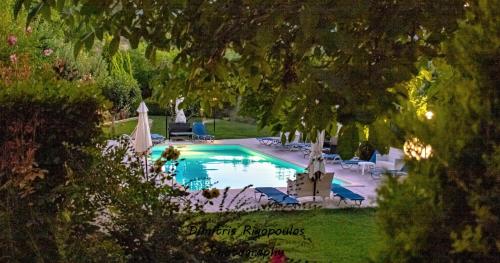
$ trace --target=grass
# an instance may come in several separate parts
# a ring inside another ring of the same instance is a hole
[[[213,120],[209,120],[205,125],[207,132],[214,135],[218,139],[229,139],[248,138],[261,137],[272,136],[272,132],[266,129],[262,130],[258,130],[257,125],[217,119],[215,121],[215,133],[214,131]]]
[[[133,119],[125,122],[117,123],[115,125],[115,133],[116,135],[127,134],[131,134],[135,128],[137,124],[137,120]],[[163,135],[167,134],[165,132],[166,129],[165,124],[165,116],[149,116],[149,118],[153,120],[153,124],[150,128],[151,133],[155,133]],[[111,134],[111,126],[105,126],[104,129],[105,134]]]
[[[267,130],[263,130],[259,131],[256,125],[244,123],[222,120],[216,119],[215,126],[215,134],[213,131],[213,120],[209,120],[205,125],[208,133],[213,134],[218,139],[224,139],[247,138],[257,137],[270,136],[271,132]],[[153,120],[153,124],[150,128],[152,133],[164,135],[166,134],[165,120],[165,116],[149,116],[149,118]],[[115,135],[126,134],[131,134],[137,124],[137,120],[131,120],[129,121],[115,124]],[[111,135],[111,126],[105,126],[104,129],[105,134]]]
[[[375,209],[316,209],[318,210],[295,211],[254,212],[242,217],[239,231],[243,231],[244,224],[254,227],[262,223],[266,222],[267,228],[278,229],[295,228],[304,229],[304,235],[309,241],[300,236],[287,235],[275,236],[275,239],[278,238],[275,248],[284,250],[287,257],[296,260],[319,262],[365,262],[376,253],[379,247],[379,238],[375,218]],[[266,237],[259,239],[259,242],[268,243],[271,239]]]

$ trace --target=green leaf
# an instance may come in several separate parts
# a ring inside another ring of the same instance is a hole
[[[423,76],[425,80],[430,81],[432,80],[432,73],[430,71],[423,69],[422,68],[421,73]]]
[[[268,26],[263,26],[259,28],[256,35],[256,40],[260,47],[266,47],[273,43],[275,37],[272,31],[272,27]]]
[[[296,130],[294,129],[289,132],[288,141],[291,142],[295,139],[296,134]]]
[[[65,0],[57,0],[56,7],[59,12],[61,12],[63,9],[65,4]]]
[[[322,54],[321,48],[319,47],[315,47],[314,50],[314,56],[320,57]]]
[[[318,22],[319,17],[318,15],[313,13],[311,7],[306,5],[302,11],[299,15],[300,22],[301,24],[301,28],[303,32],[305,37],[308,38],[312,35],[314,35],[314,30]]]
[[[40,2],[40,3],[33,7],[28,13],[26,26],[30,26],[29,25],[34,18],[40,11],[43,6],[44,6],[44,2]]]
[[[78,57],[78,56],[80,52],[82,47],[82,43],[81,40],[77,40],[74,45],[73,54],[75,58]]]
[[[217,65],[215,67],[215,73],[217,77],[221,80],[223,80],[227,79],[228,74],[226,69],[222,63],[217,63]]]
[[[118,50],[120,42],[120,37],[119,35],[115,35],[111,41],[109,47],[109,51],[111,55],[114,55]]]
[[[17,17],[21,9],[23,4],[26,1],[24,0],[16,0],[16,2],[15,2],[13,10],[14,14],[14,18],[18,19],[17,18]]]
[[[262,60],[261,63],[261,68],[263,72],[266,76],[270,76],[272,74],[272,70],[268,62],[267,64],[267,61],[263,60]]]
[[[169,4],[173,7],[171,8],[176,8],[180,9],[185,7],[187,2],[186,0],[172,0],[168,2],[170,3]]]
[[[146,58],[149,58],[147,59],[152,60],[152,58],[155,53],[155,47],[151,44],[149,44],[146,49],[145,54]]]
[[[337,122],[336,123],[335,121],[331,123],[330,126],[329,132],[330,136],[336,136],[337,134],[338,127]]]
[[[249,80],[249,84],[248,82],[249,85],[254,91],[258,89],[261,81],[260,75],[254,75],[256,76],[252,76]]]
[[[132,49],[136,49],[138,47],[140,40],[140,35],[136,34],[133,33],[129,39],[130,44]]]
[[[94,29],[95,35],[101,42],[103,39],[103,29],[100,27],[98,27]]]
[[[40,12],[45,20],[50,21],[51,19],[51,8],[48,4],[44,4],[41,8]]]
[[[94,32],[89,32],[83,37],[81,41],[86,45],[84,46],[88,49],[91,49],[93,45],[94,41]]]

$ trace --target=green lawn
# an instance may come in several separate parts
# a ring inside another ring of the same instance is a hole
[[[245,216],[241,219],[244,224],[254,225],[265,222],[267,226],[274,229],[287,228],[303,228],[305,237],[311,240],[309,241],[304,240],[304,238],[295,236],[276,236],[282,239],[277,241],[276,248],[283,249],[287,256],[295,260],[306,260],[316,262],[365,262],[378,250],[379,240],[375,218],[375,209],[316,209],[318,210],[298,211],[255,212]],[[269,238],[261,238],[261,242],[267,242]]]
[[[271,132],[267,130],[259,131],[255,125],[244,123],[221,120],[217,119],[215,125],[215,134],[213,131],[213,120],[210,120],[206,125],[207,133],[214,134],[217,139],[223,139],[246,138],[266,136],[270,136]],[[151,133],[155,133],[165,135],[166,133],[165,120],[165,116],[149,116],[150,119],[153,119],[153,124],[151,128]],[[122,123],[118,123],[115,125],[116,135],[127,134],[131,134],[137,124],[137,120],[132,120]],[[112,136],[110,126],[105,126],[104,129],[105,134]]]
[[[272,136],[272,133],[268,129],[262,130],[258,130],[257,126],[252,124],[243,123],[231,121],[216,119],[215,122],[215,134],[214,129],[213,120],[209,120],[205,125],[207,132],[214,135],[218,139],[227,139],[248,138],[259,137]]]
[[[116,135],[127,134],[131,134],[137,124],[137,120],[136,119],[125,122],[115,124],[115,133]],[[149,116],[149,118],[153,120],[153,125],[149,128],[151,129],[151,133],[157,133],[163,135],[165,135],[165,116]],[[105,126],[104,129],[105,134],[111,135],[111,127],[109,126]]]

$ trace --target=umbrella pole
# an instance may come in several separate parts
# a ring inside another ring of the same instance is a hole
[[[144,155],[145,161],[145,174],[146,180],[148,180],[149,182],[148,168],[147,155]]]
[[[317,186],[317,181],[319,173],[320,174],[319,170],[318,172],[316,172],[314,177],[313,196],[313,202],[315,202],[315,198]]]

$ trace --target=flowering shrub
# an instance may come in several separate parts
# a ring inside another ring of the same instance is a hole
[[[178,159],[180,155],[180,151],[176,149],[172,146],[169,146],[162,154],[162,158],[165,158],[167,162],[168,161],[172,160],[176,160]]]
[[[13,35],[9,35],[7,39],[7,42],[9,46],[14,46],[17,42],[17,37]]]
[[[0,84],[9,85],[15,83],[13,82],[28,80],[32,75],[32,69],[29,62],[29,57],[25,54],[18,56],[16,53],[9,55],[9,62],[0,62]]]

